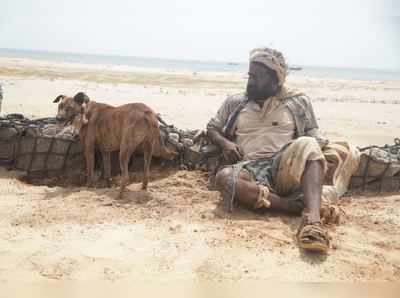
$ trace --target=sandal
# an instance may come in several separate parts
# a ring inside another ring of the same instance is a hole
[[[320,221],[314,222],[309,221],[308,216],[303,216],[302,222],[298,230],[297,239],[299,247],[305,250],[315,252],[323,253],[327,253],[329,249],[330,245],[330,239],[327,230],[325,229]]]

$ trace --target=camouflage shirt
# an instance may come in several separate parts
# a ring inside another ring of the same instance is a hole
[[[329,142],[321,136],[319,132],[317,122],[310,100],[305,95],[302,95],[288,97],[283,99],[284,104],[286,105],[292,114],[294,119],[296,128],[295,137],[308,136],[316,138],[321,147],[325,146]],[[235,140],[235,131],[234,131],[237,118],[241,110],[245,107],[248,102],[247,96],[244,94],[237,94],[227,98],[217,112],[216,116],[211,119],[207,125],[207,130],[215,130],[223,134],[227,138],[231,140]]]

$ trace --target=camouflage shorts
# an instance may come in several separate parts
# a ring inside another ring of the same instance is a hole
[[[258,184],[261,184],[267,187],[271,192],[275,193],[274,182],[274,178],[278,170],[281,157],[282,150],[271,157],[258,159],[256,160],[242,161],[228,167],[232,167],[233,171],[232,177],[228,180],[228,186],[231,191],[230,191],[229,195],[224,198],[225,204],[226,202],[231,212],[233,209],[234,200],[235,196],[236,184],[239,178],[239,175],[242,170],[244,170],[249,173],[253,181],[254,181]]]
[[[253,181],[257,183],[268,187],[271,192],[275,192],[274,182],[274,178],[279,168],[279,164],[281,155],[279,153],[269,158],[263,158],[255,160],[247,161],[243,162],[242,169],[247,171],[250,175]]]

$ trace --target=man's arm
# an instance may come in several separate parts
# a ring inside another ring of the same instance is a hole
[[[222,148],[229,142],[230,142],[220,131],[216,130],[213,128],[208,128],[207,131],[207,135],[209,139],[213,144],[218,146],[218,147]]]
[[[308,112],[310,115],[312,126],[310,127],[305,126],[305,134],[316,139],[321,148],[325,147],[329,142],[329,140],[322,135],[319,129],[319,128],[311,102],[309,102],[308,108]]]
[[[304,135],[312,137],[316,139],[322,149],[326,144],[330,143],[327,139],[321,134],[314,111],[312,104],[308,97],[304,96],[303,96],[299,98],[300,102],[304,109],[306,122],[305,120],[304,125]]]
[[[224,156],[227,160],[231,162],[235,162],[241,159],[242,155],[240,150],[238,146],[233,142],[228,139],[223,133],[223,128],[226,124],[230,115],[240,102],[242,98],[239,96],[234,96],[228,98],[222,105],[217,112],[216,116],[211,119],[207,125],[207,135],[211,142],[221,148]]]
[[[239,147],[233,142],[224,137],[221,133],[215,130],[211,129],[207,131],[208,136],[212,143],[216,145],[221,148],[225,159],[230,162],[234,163],[242,159],[243,155]]]
[[[315,138],[318,143],[320,147],[321,148],[325,147],[329,142],[329,141],[327,138],[323,137],[318,128],[314,128],[314,129],[309,130],[306,132],[306,136],[309,136]]]

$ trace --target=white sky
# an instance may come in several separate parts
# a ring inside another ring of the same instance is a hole
[[[37,49],[55,51],[185,59],[228,61],[247,61],[249,49],[258,46],[269,45],[281,50],[291,64],[311,65],[400,69],[400,1],[394,0],[272,0],[139,0],[67,0],[0,0],[0,48]]]

